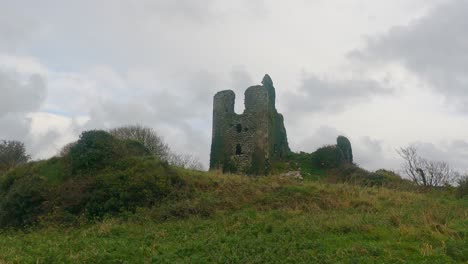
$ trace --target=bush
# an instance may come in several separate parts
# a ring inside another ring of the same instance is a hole
[[[118,168],[114,168],[103,171],[97,175],[94,183],[86,191],[84,195],[87,200],[83,209],[89,217],[101,217],[107,214],[113,214],[126,211],[133,212],[139,207],[150,207],[156,204],[169,195],[175,189],[181,188],[184,184],[182,180],[174,170],[165,162],[149,159],[142,161],[134,158],[130,158],[122,161]]]
[[[87,171],[95,169],[103,168],[114,160],[120,158],[121,154],[117,150],[117,140],[107,132],[95,130],[93,131],[87,131],[82,133],[76,145],[71,148],[69,154],[73,171],[73,172],[82,171]]]
[[[101,218],[107,215],[112,215],[125,212],[134,212],[139,207],[152,207],[168,196],[175,193],[175,190],[179,189],[185,186],[184,182],[176,171],[165,162],[152,157],[128,157],[120,160],[93,174],[93,176],[74,177],[65,182],[53,190],[51,202],[55,211],[52,218],[62,222],[65,217],[83,215],[90,219]]]
[[[463,176],[458,182],[457,193],[457,197],[462,198],[466,196],[468,196],[468,176]]]
[[[22,177],[16,179],[13,174],[8,174],[1,180],[0,201],[0,226],[22,226],[34,224],[37,220],[42,211],[42,205],[45,200],[46,187],[46,182],[38,176],[26,174]]]
[[[345,160],[344,154],[343,153],[339,147],[332,145],[328,145],[330,146],[325,146],[320,148],[312,154],[312,161],[315,166],[321,168],[329,169],[333,168],[337,168],[344,164]]]
[[[141,156],[150,155],[150,151],[141,143],[133,140],[119,140],[113,137],[112,135],[104,131],[95,130],[83,132],[75,145],[71,147],[69,154],[72,170],[74,173],[79,172],[87,172],[104,168],[109,165],[122,158],[132,156]]]
[[[401,182],[402,178],[397,174],[395,172],[383,169],[381,169],[374,172],[368,174],[366,178],[363,181],[363,185],[368,186],[386,186],[390,185],[394,183]]]
[[[57,175],[56,171],[63,162],[63,158],[55,158],[45,161],[30,163],[12,170],[0,179],[0,227],[32,225],[43,220],[63,224],[75,223],[82,217],[89,219],[101,218],[107,215],[112,215],[127,212],[133,212],[140,207],[151,207],[160,203],[169,196],[173,198],[179,197],[179,191],[188,197],[191,193],[177,171],[166,162],[150,157],[130,157],[121,159],[98,171],[94,171],[92,175],[83,175],[79,177]]]
[[[151,206],[171,192],[172,187],[181,182],[167,163],[152,158],[148,160],[138,157],[151,155],[150,151],[139,142],[131,140],[118,140],[105,131],[90,131],[82,133],[78,141],[71,147],[70,152],[63,157],[55,157],[48,160],[28,163],[11,170],[0,179],[0,226],[21,226],[33,224],[41,219],[53,219],[63,222],[67,219],[76,220],[78,216],[86,213],[91,217],[100,217],[106,214],[127,211],[134,211],[137,206]]]
[[[24,143],[17,141],[10,141],[2,140],[0,143],[0,173],[7,171],[12,168],[25,163],[29,161],[31,157],[27,154],[25,148]]]
[[[149,127],[145,127],[140,125],[128,125],[109,130],[109,133],[116,138],[122,140],[131,140],[139,142],[153,155],[157,157],[162,160],[168,161],[170,157],[170,150],[168,145],[164,141],[162,137],[153,129]]]

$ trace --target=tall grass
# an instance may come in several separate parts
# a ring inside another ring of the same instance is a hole
[[[157,206],[137,208],[136,213],[123,213],[118,216],[107,216],[101,221],[84,220],[75,226],[64,226],[52,221],[42,223],[42,227],[36,227],[29,230],[3,230],[0,234],[0,263],[236,263],[462,263],[468,261],[468,199],[455,199],[452,194],[444,192],[422,192],[404,191],[380,187],[367,187],[343,183],[329,183],[313,181],[301,181],[277,176],[252,178],[238,175],[224,175],[218,172],[205,173],[178,169],[177,173],[185,183],[184,187],[164,199]]]

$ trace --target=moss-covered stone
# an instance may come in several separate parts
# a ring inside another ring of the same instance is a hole
[[[344,155],[345,161],[349,163],[353,163],[353,156],[351,144],[348,138],[347,138],[343,136],[338,136],[337,140],[337,144],[338,148],[340,148]]]

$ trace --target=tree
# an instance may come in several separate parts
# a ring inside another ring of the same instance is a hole
[[[464,175],[460,177],[458,181],[457,193],[457,197],[461,198],[467,196],[468,196],[468,175]]]
[[[74,142],[69,143],[62,147],[62,148],[57,155],[59,157],[63,157],[67,156],[70,152],[70,151],[77,143],[76,141]]]
[[[99,130],[84,131],[80,136],[80,139],[70,148],[69,153],[73,172],[82,171],[89,171],[103,168],[116,160],[122,156],[122,150],[118,148],[119,141],[107,132]]]
[[[186,169],[199,170],[199,171],[204,170],[204,167],[202,163],[195,156],[188,154],[180,154],[172,153],[169,155],[169,159],[168,161],[171,165],[181,167]]]
[[[0,143],[0,171],[4,171],[19,165],[27,162],[31,159],[30,155],[26,154],[26,149],[24,143],[18,141],[14,141],[2,140]]]
[[[154,129],[139,125],[128,125],[109,130],[109,133],[118,139],[125,140],[134,140],[139,142],[149,149],[152,154],[162,160],[166,161],[172,165],[188,169],[199,170],[204,170],[204,166],[195,156],[188,154],[178,154],[170,150],[170,148],[158,134]]]
[[[404,159],[403,166],[403,170],[406,175],[414,182],[418,185],[425,186],[429,186],[434,187],[447,185],[454,182],[458,177],[458,173],[452,169],[448,163],[441,161],[434,161],[423,158],[418,155],[417,150],[414,146],[409,146],[405,148],[401,148],[396,152]]]
[[[139,125],[128,125],[109,130],[109,133],[118,139],[123,140],[134,140],[142,143],[145,147],[149,149],[152,154],[163,160],[169,161],[170,151],[169,147],[157,133],[153,128],[146,127]]]

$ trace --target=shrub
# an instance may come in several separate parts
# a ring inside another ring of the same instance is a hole
[[[393,183],[401,182],[402,178],[397,174],[395,172],[383,169],[381,169],[374,172],[368,174],[366,178],[363,181],[363,185],[370,186],[387,186]]]
[[[53,158],[48,160],[31,162],[15,168],[9,172],[0,179],[0,226],[20,226],[32,224],[38,221],[38,217],[50,207],[50,190],[56,186],[61,184],[65,179],[69,177],[69,172],[65,162],[61,159],[57,158]]]
[[[62,147],[59,152],[58,152],[56,156],[59,157],[64,157],[68,156],[71,150],[77,143],[78,142],[73,142],[69,143]]]
[[[0,226],[23,226],[33,224],[38,220],[38,218],[42,211],[42,205],[45,200],[46,182],[38,176],[26,174],[20,178],[16,178],[11,173],[2,178],[0,194]]]
[[[93,131],[87,131],[82,133],[76,145],[72,147],[69,154],[70,156],[72,168],[74,172],[81,171],[87,171],[102,168],[114,160],[115,160],[122,155],[117,150],[116,145],[118,144],[116,139],[107,132],[95,130]]]
[[[125,140],[123,141],[122,142],[122,154],[127,157],[136,156],[147,156],[151,155],[151,151],[140,142],[139,141],[131,140]]]
[[[457,193],[457,197],[462,198],[466,196],[468,196],[468,176],[463,176],[458,182]]]
[[[25,148],[24,143],[17,141],[10,141],[2,140],[0,143],[0,173],[4,172],[12,168],[25,163],[29,161],[31,157],[27,154]]]
[[[142,143],[134,140],[119,140],[113,137],[112,135],[104,131],[95,130],[82,133],[77,143],[71,147],[69,154],[72,169],[74,173],[79,172],[88,172],[94,170],[101,169],[113,163],[122,158],[132,156],[143,156],[152,154]]]
[[[332,145],[328,145],[330,146],[325,146],[320,148],[312,154],[312,161],[314,165],[320,168],[324,168],[328,169],[340,167],[345,162],[345,158],[343,153],[341,149],[336,146]]]
[[[89,175],[84,174],[80,177],[65,177],[61,175],[55,175],[56,168],[61,164],[64,158],[55,158],[45,161],[30,163],[14,169],[0,179],[0,227],[32,225],[41,220],[50,221],[61,224],[68,224],[77,222],[82,216],[89,219],[101,218],[105,216],[127,212],[133,212],[140,207],[151,207],[160,203],[165,199],[176,199],[181,195],[187,197],[191,195],[190,189],[179,175],[178,171],[165,162],[152,157],[128,157],[119,160]]]
[[[169,195],[175,190],[184,186],[184,182],[174,170],[165,162],[150,158],[139,158],[135,157],[123,159],[98,172],[92,177],[83,177],[77,178],[61,186],[58,192],[56,200],[58,207],[62,208],[65,212],[73,214],[80,214],[85,213],[88,218],[100,218],[108,214],[114,214],[124,212],[133,212],[139,207],[151,207]]]
[[[145,127],[140,125],[128,125],[109,130],[109,133],[116,138],[122,140],[131,140],[139,142],[153,155],[157,157],[162,160],[169,160],[170,156],[170,150],[168,145],[164,141],[162,137],[153,129],[149,127]]]

